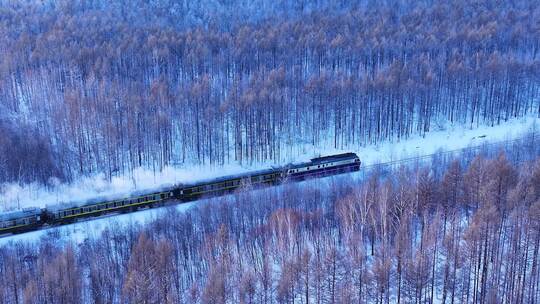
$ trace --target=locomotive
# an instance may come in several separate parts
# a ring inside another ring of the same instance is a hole
[[[18,211],[7,212],[0,215],[0,236],[27,232],[49,226],[54,226],[72,223],[80,220],[112,213],[125,213],[147,208],[161,206],[168,202],[189,202],[205,197],[224,195],[244,186],[259,187],[280,184],[287,181],[297,182],[307,179],[333,175],[360,170],[360,160],[355,153],[346,153],[336,155],[314,158],[307,162],[291,164],[284,166],[221,177],[189,184],[181,184],[166,186],[148,191],[142,191],[131,193],[129,197],[120,197],[98,198],[82,202],[64,203],[43,208],[28,208]]]

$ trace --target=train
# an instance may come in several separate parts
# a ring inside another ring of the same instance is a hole
[[[113,213],[126,213],[148,208],[163,206],[169,202],[179,203],[188,202],[204,198],[225,195],[243,187],[259,187],[275,185],[290,181],[296,182],[312,178],[322,177],[356,171],[360,170],[361,161],[355,153],[345,153],[314,158],[307,162],[294,163],[283,166],[215,178],[191,183],[187,183],[165,186],[148,191],[141,191],[132,193],[128,196],[97,198],[81,202],[63,203],[42,208],[28,208],[21,210],[8,212],[0,214],[0,236],[18,234],[40,229],[73,223],[81,220]]]

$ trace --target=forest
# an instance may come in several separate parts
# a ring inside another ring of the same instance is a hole
[[[509,303],[537,303],[540,296],[540,146],[536,138],[502,149],[495,147],[480,153],[465,152],[455,157],[434,157],[431,161],[393,168],[377,168],[368,172],[257,190],[244,189],[226,197],[208,199],[184,213],[171,206],[146,225],[112,223],[100,233],[78,243],[54,230],[44,233],[40,241],[7,243],[0,247],[0,298],[5,303],[279,303]]]
[[[511,118],[529,115],[540,116],[539,82],[540,8],[535,1],[443,0],[427,1],[289,1],[285,0],[125,1],[75,0],[16,1],[2,0],[0,4],[0,117],[0,182],[33,182],[50,183],[52,178],[69,182],[81,176],[104,173],[109,177],[128,174],[138,166],[160,171],[165,166],[238,163],[249,164],[266,161],[282,162],[292,158],[297,145],[343,149],[416,135],[450,124],[462,124],[472,127],[482,124],[494,125]]]

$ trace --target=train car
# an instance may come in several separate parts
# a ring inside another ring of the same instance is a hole
[[[20,233],[34,230],[39,228],[43,224],[42,211],[40,208],[27,208],[17,211],[13,211],[0,214],[0,235]]]
[[[287,168],[287,177],[294,180],[303,180],[308,178],[328,176],[333,175],[360,170],[361,163],[359,157],[354,153],[346,153],[342,154],[315,158],[314,158],[309,162],[292,165]]]
[[[209,180],[205,180],[190,184],[186,184],[180,185],[175,193],[175,197],[184,201],[192,201],[204,197],[218,196],[232,192],[239,188],[246,187],[256,187],[254,188],[280,183],[283,179],[284,174],[282,168],[271,168],[265,170],[253,171],[240,174],[221,177]]]
[[[98,198],[81,202],[76,202],[47,206],[46,211],[46,221],[51,225],[75,222],[80,219],[90,217],[95,217],[110,213],[121,213],[132,212],[140,209],[159,206],[165,201],[174,198],[174,186],[167,186],[153,192],[149,191],[140,191],[133,193],[128,196],[122,196],[103,198]]]

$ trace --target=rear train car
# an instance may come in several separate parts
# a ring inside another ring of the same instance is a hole
[[[42,213],[42,209],[38,208],[25,208],[21,210],[8,212],[0,214],[0,235],[3,235],[19,233],[35,230],[39,228],[43,223]]]

